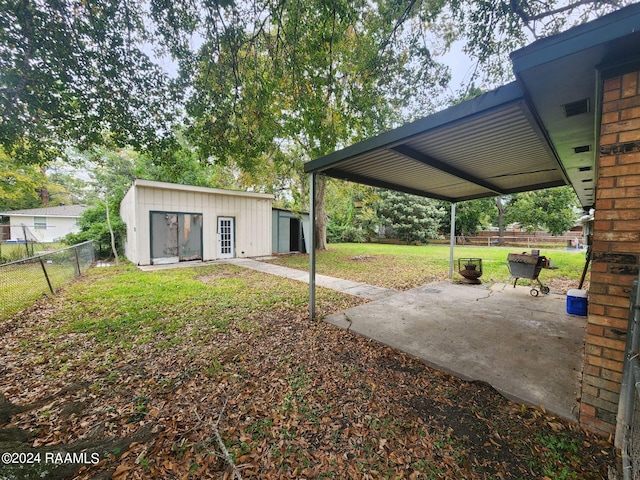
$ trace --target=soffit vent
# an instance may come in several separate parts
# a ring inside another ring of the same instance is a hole
[[[581,172],[589,171],[593,169],[592,168],[591,166],[587,166],[583,167],[580,167],[578,170]]]
[[[591,146],[589,145],[584,145],[582,146],[574,147],[574,151],[576,154],[581,153],[587,152],[591,151]]]
[[[590,112],[590,102],[589,98],[587,98],[582,100],[574,102],[569,103],[562,106],[566,117],[570,117]]]

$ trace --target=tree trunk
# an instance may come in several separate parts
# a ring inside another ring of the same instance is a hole
[[[120,263],[119,262],[119,258],[115,242],[115,237],[113,229],[110,220],[109,207],[109,203],[108,194],[105,195],[106,217],[107,223],[110,234],[112,252],[114,256],[116,264]]]
[[[316,220],[315,224],[316,232],[316,250],[327,250],[327,228],[328,218],[325,209],[325,197],[327,178],[322,175],[316,175],[315,193],[316,205]]]
[[[45,207],[49,206],[50,201],[50,197],[49,192],[47,186],[43,184],[39,191],[39,195],[41,199],[42,203]],[[43,166],[41,168],[41,172],[44,178],[43,182],[46,182],[46,168],[47,167]]]

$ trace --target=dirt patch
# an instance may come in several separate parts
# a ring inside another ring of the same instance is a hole
[[[218,280],[224,279],[241,278],[251,274],[245,269],[224,269],[214,273],[210,273],[206,275],[200,275],[196,277],[196,279],[206,284],[215,282]]]
[[[350,260],[358,262],[366,261],[370,261],[374,259],[374,257],[369,255],[357,255],[352,257],[351,256]]]

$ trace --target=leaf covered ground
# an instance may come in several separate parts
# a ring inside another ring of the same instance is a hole
[[[606,441],[544,411],[510,402],[484,384],[464,381],[428,367],[405,354],[321,322],[310,322],[306,313],[307,285],[225,265],[144,273],[125,265],[91,270],[59,294],[0,324],[0,449],[4,452],[64,452],[98,454],[99,463],[0,465],[0,478],[163,479],[233,478],[234,474],[218,442],[218,435],[242,478],[261,478],[588,479],[607,478],[607,470],[616,464],[615,449]],[[321,315],[345,309],[361,300],[319,288],[317,305]]]

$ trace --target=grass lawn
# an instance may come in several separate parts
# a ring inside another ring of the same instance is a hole
[[[307,285],[227,265],[143,272],[127,264],[91,270],[52,298],[42,299],[37,305],[0,323],[0,435],[3,451],[39,453],[86,452],[96,463],[0,465],[0,478],[94,479],[181,478],[233,478],[229,465],[222,457],[222,442],[243,478],[406,478],[439,479],[602,479],[615,463],[615,449],[604,440],[539,409],[510,402],[484,384],[464,381],[430,368],[405,354],[324,323],[307,320]],[[318,288],[318,308],[321,315],[351,307],[362,300]],[[363,253],[354,246],[345,246],[342,257]],[[417,248],[414,260],[423,256]]]
[[[30,306],[39,298],[51,292],[40,262],[31,262],[0,266],[0,321],[5,319]],[[63,260],[45,264],[48,278],[54,291],[66,285],[75,275],[76,270],[73,261],[67,261]]]
[[[327,251],[317,252],[317,273],[347,279],[377,286],[402,290],[413,288],[427,283],[448,278],[449,272],[449,247],[442,245],[414,246],[379,244],[330,244]],[[552,265],[558,269],[543,269],[539,276],[542,282],[550,285],[552,289],[565,292],[571,288],[577,288],[585,263],[585,252],[562,249],[541,249],[541,254],[551,259]],[[483,267],[482,281],[490,283],[507,282],[510,276],[507,259],[508,253],[519,253],[523,251],[508,247],[456,247],[454,255],[454,280],[463,278],[457,274],[457,259],[466,257],[481,258]],[[271,262],[299,269],[308,270],[309,259],[307,255],[282,255]],[[525,279],[519,282],[526,284]]]

